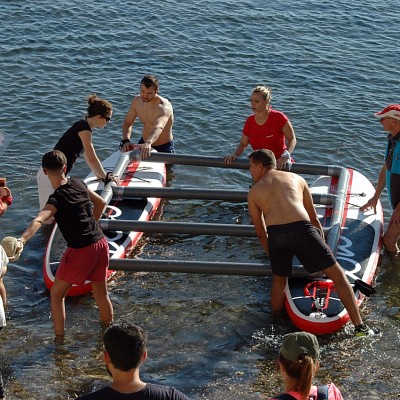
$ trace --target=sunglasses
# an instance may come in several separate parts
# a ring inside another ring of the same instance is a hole
[[[103,116],[103,117],[108,123],[111,119],[111,117],[109,117]]]

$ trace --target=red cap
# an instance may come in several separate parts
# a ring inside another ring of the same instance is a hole
[[[400,120],[400,104],[391,104],[387,106],[387,107],[380,111],[374,114],[375,117],[379,119],[386,118],[393,118],[397,120]]]

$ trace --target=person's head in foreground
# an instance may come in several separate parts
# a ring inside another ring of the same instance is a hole
[[[108,372],[111,374],[113,368],[123,371],[129,371],[138,368],[141,363],[147,358],[147,352],[146,348],[147,344],[147,335],[142,328],[134,324],[123,321],[119,322],[115,322],[106,329],[103,338],[105,354],[105,360]]]
[[[308,398],[312,384],[313,378],[319,367],[320,348],[316,336],[306,332],[296,332],[285,335],[281,347],[278,362],[280,371],[284,379],[286,387],[286,391],[294,391],[299,393],[304,399]]]

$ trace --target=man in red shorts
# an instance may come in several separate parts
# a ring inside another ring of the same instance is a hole
[[[106,202],[98,195],[89,189],[81,179],[73,177],[69,178],[65,177],[67,160],[64,154],[58,150],[52,150],[44,155],[42,159],[42,166],[54,189],[46,204],[19,239],[23,246],[37,231],[47,219],[54,217],[68,246],[63,256],[55,276],[55,280],[50,292],[51,298],[51,311],[56,337],[63,338],[65,331],[65,298],[72,284],[82,284],[87,280],[91,280],[94,297],[99,309],[101,323],[104,327],[109,325],[113,320],[113,308],[107,292],[106,274],[109,263],[109,250],[107,241],[97,223],[104,209]]]

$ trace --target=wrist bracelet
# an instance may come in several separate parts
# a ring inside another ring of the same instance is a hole
[[[107,171],[106,176],[103,180],[105,186],[106,185],[110,182],[111,182],[114,177],[112,173],[110,172],[108,172]]]
[[[281,157],[287,158],[289,161],[291,158],[291,154],[286,150],[282,153]]]
[[[127,139],[122,139],[120,143],[119,147],[120,151],[124,145],[124,144],[132,142],[129,140],[131,139],[125,138]]]

